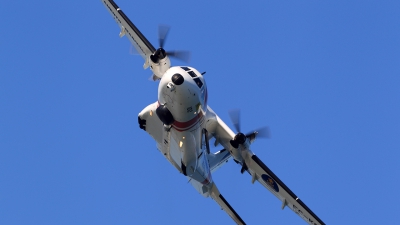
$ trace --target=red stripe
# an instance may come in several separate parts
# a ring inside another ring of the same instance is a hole
[[[190,120],[185,122],[176,121],[176,119],[172,125],[176,130],[181,132],[189,129],[196,125],[203,117],[204,116],[202,111],[198,114]],[[208,95],[207,88],[206,90],[204,102],[205,107],[207,107],[207,103]],[[161,105],[159,101],[157,101],[157,108]]]
[[[203,117],[204,116],[202,112],[198,113],[200,114],[196,114],[196,116],[190,120],[185,122],[174,121],[174,123],[172,125],[175,129],[179,131],[183,131],[187,130],[191,128],[199,122]]]
[[[206,185],[210,183],[211,181],[211,174],[209,171],[208,176],[203,182],[200,182],[204,185]]]

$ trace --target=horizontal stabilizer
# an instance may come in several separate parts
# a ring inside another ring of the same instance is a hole
[[[209,154],[208,157],[210,168],[210,169],[212,173],[214,172],[227,162],[231,158],[231,154],[227,150],[223,149],[213,154]]]

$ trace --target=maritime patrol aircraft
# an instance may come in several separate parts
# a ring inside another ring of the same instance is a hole
[[[243,220],[223,196],[217,187],[212,177],[213,173],[232,158],[237,163],[241,165],[241,173],[247,172],[251,177],[251,183],[257,181],[278,198],[282,201],[281,209],[288,207],[308,223],[312,225],[324,225],[325,223],[314,213],[249,149],[257,137],[268,136],[268,127],[247,134],[241,133],[240,126],[239,111],[232,111],[230,115],[236,131],[236,134],[223,122],[207,103],[208,97],[207,86],[202,73],[189,66],[171,66],[170,56],[186,60],[189,52],[179,51],[166,51],[163,47],[169,29],[163,25],[159,30],[159,47],[155,48],[117,5],[113,0],[101,0],[120,28],[119,37],[126,36],[136,50],[144,59],[143,69],[150,68],[153,73],[151,80],[159,81],[158,92],[158,100],[144,108],[138,115],[139,127],[148,133],[156,142],[157,148],[162,154],[182,175],[187,177],[189,181],[200,194],[206,197],[210,197],[238,224],[246,224]],[[215,146],[222,145],[224,149],[211,154],[209,142],[211,139],[215,139]]]

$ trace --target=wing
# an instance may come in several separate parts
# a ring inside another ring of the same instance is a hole
[[[245,223],[232,207],[230,205],[220,193],[215,184],[214,182],[210,190],[210,194],[211,196],[218,204],[236,223],[240,225],[245,225]]]
[[[145,61],[144,68],[147,68],[149,65],[149,59],[150,55],[154,53],[157,50],[153,46],[138,29],[130,20],[125,14],[117,5],[113,0],[101,0],[111,14],[121,29],[120,33],[120,37],[126,35],[139,54],[142,56]]]
[[[246,160],[246,164],[247,170],[252,177],[252,183],[256,180],[260,182],[267,189],[282,201],[282,210],[287,206],[307,222],[312,225],[325,225],[325,223],[306,206],[286,185],[255,155],[253,153],[249,160]]]
[[[241,148],[241,153],[230,145],[229,140],[233,139],[235,135],[233,131],[216,115],[216,121],[217,123],[214,134],[217,140],[225,149],[229,150],[235,159],[240,159],[241,157],[243,161],[235,160],[244,166],[242,168],[248,172],[252,177],[252,183],[258,181],[273,194],[282,201],[282,209],[287,206],[291,209],[308,223],[312,225],[325,225],[325,223],[306,206],[284,183],[253,153],[248,148]],[[237,157],[238,153],[242,156]]]

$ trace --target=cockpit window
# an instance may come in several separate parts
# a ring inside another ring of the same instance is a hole
[[[197,75],[192,71],[190,71],[188,72],[191,77],[197,77]]]
[[[180,67],[186,71],[187,71],[191,70],[187,67]]]
[[[201,88],[203,86],[203,82],[198,78],[194,78],[193,80],[194,80],[199,88]]]

